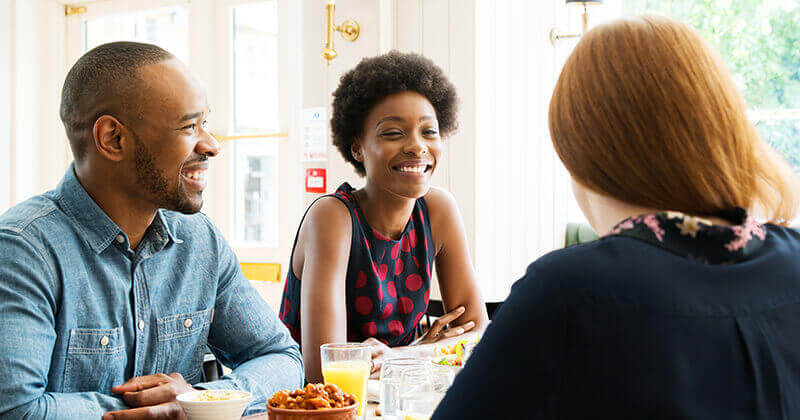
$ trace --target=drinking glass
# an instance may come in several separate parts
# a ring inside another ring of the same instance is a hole
[[[400,405],[400,410],[402,418],[427,418],[432,415],[443,395],[435,391],[434,386],[434,381],[432,376],[430,366],[422,369],[407,369],[402,372],[399,389]]]
[[[414,358],[396,358],[385,361],[381,370],[380,381],[380,407],[382,415],[385,419],[390,420],[397,419],[400,414],[400,387],[404,372],[416,370],[421,371],[428,369],[431,363],[428,359]]]
[[[354,394],[359,404],[357,414],[361,419],[366,412],[367,382],[372,368],[371,355],[371,346],[363,343],[329,343],[321,346],[321,362],[323,376],[326,384],[336,384],[345,392]]]

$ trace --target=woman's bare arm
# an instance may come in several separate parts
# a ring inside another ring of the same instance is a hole
[[[323,382],[320,360],[320,346],[326,343],[347,341],[346,296],[345,282],[352,237],[352,223],[346,206],[334,197],[325,197],[316,202],[309,211],[301,229],[296,248],[293,264],[296,273],[300,273],[301,287],[301,318],[302,352],[307,382]]]
[[[466,330],[468,322],[474,322],[474,332],[482,332],[488,324],[488,318],[484,302],[479,289],[473,265],[470,257],[464,225],[454,197],[449,192],[432,187],[430,191],[425,197],[429,208],[430,219],[436,250],[435,265],[445,312],[450,312],[462,305],[465,309],[465,313],[452,322],[450,326],[463,326]]]

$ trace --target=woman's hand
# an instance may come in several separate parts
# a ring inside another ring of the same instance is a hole
[[[432,344],[445,339],[459,336],[475,327],[475,323],[471,321],[457,327],[447,328],[447,325],[458,318],[465,313],[465,308],[461,306],[452,311],[445,314],[434,322],[426,333],[411,345]]]
[[[372,346],[372,365],[371,374],[374,378],[372,379],[377,379],[376,377],[380,371],[384,360],[395,356],[396,351],[391,348],[382,342],[372,337],[371,337],[362,342]]]

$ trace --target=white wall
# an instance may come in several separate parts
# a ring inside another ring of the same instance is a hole
[[[12,21],[11,14],[12,0],[0,0],[0,213],[4,212],[9,206],[11,197],[10,138],[11,133],[10,126],[11,95],[12,91],[11,76]]]
[[[3,18],[8,20],[3,25],[10,39],[10,63],[8,76],[10,99],[9,109],[2,112],[2,118],[8,118],[8,123],[2,125],[10,144],[6,149],[7,168],[10,172],[9,203],[14,204],[53,188],[63,175],[69,161],[69,147],[58,117],[61,83],[63,79],[65,54],[64,41],[65,26],[63,6],[49,0],[5,0],[3,4],[8,12]]]

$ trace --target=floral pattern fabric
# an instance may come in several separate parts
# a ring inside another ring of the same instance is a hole
[[[763,245],[767,232],[764,226],[758,223],[742,208],[736,208],[719,214],[718,216],[731,222],[732,226],[714,224],[707,219],[688,215],[680,212],[668,211],[631,217],[617,224],[605,237],[616,235],[630,237],[648,242],[681,256],[707,264],[719,265],[732,264],[745,260]]]

